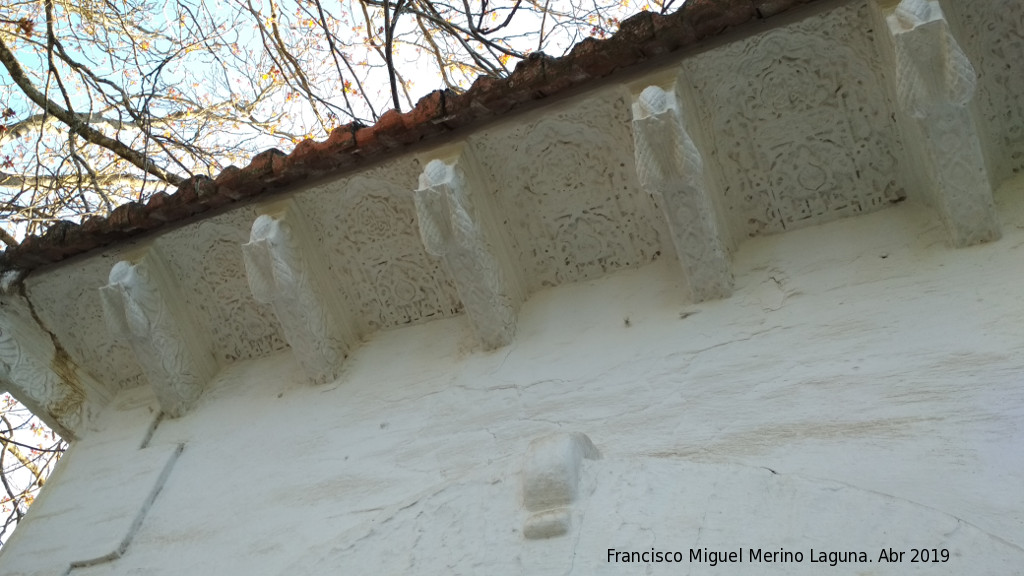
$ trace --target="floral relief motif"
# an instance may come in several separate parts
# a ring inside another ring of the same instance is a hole
[[[352,212],[352,219],[361,225],[363,232],[370,241],[372,251],[387,252],[388,244],[400,239],[400,235],[394,234],[395,225],[400,219],[400,215],[393,204],[386,197],[373,195],[366,195],[355,206]]]
[[[323,247],[323,251],[333,278],[342,286],[352,286],[344,297],[362,332],[419,322],[427,319],[454,316],[462,311],[454,283],[437,261],[427,255],[419,237],[413,195],[417,180],[416,162],[390,164],[387,171],[379,168],[361,175],[338,181],[297,199],[299,205]]]
[[[957,0],[942,4],[950,20],[960,25],[953,28],[954,34],[978,73],[977,109],[990,138],[989,153],[995,161],[995,181],[1024,171],[1024,2],[993,0]]]
[[[502,225],[515,229],[511,250],[524,273],[527,291],[599,276],[615,269],[646,264],[661,254],[665,225],[650,198],[640,190],[634,169],[630,106],[621,90],[613,90],[590,98],[560,112],[550,113],[538,122],[485,131],[470,140],[483,165],[490,169],[489,180]]]
[[[83,423],[83,413],[86,397],[79,383],[66,382],[51,369],[56,351],[52,343],[31,318],[24,304],[8,300],[0,303],[0,382],[34,411],[56,424],[59,432],[67,437],[74,437]]]
[[[771,233],[880,208],[905,196],[902,183],[897,179],[896,156],[901,144],[891,120],[892,106],[886,95],[879,59],[872,41],[866,4],[856,3],[698,55],[684,62],[684,77],[696,87],[700,118],[711,144],[708,160],[716,165],[724,185],[724,200],[733,229],[748,236]]]
[[[228,363],[243,359],[255,358],[286,349],[287,344],[269,306],[255,301],[249,289],[240,246],[248,241],[248,230],[255,215],[251,209],[233,211],[198,223],[193,227],[173,232],[160,238],[158,243],[168,249],[161,251],[168,258],[168,265],[181,272],[180,286],[185,303],[195,311],[197,321],[211,337],[211,343],[218,360]]]

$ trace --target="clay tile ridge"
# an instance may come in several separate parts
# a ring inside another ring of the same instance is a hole
[[[564,57],[552,58],[538,52],[519,62],[508,78],[479,77],[467,92],[458,95],[449,90],[431,92],[407,112],[387,111],[373,127],[355,123],[335,128],[325,141],[302,140],[289,155],[273,148],[256,155],[245,168],[227,167],[214,180],[204,176],[189,177],[173,194],[157,193],[143,204],[134,202],[119,206],[107,218],[93,217],[80,224],[62,221],[51,226],[42,236],[29,236],[18,246],[8,248],[0,257],[0,270],[29,270],[181,222],[187,218],[241,200],[290,189],[298,182],[348,172],[360,164],[379,159],[406,146],[431,139],[463,127],[478,125],[512,110],[603,78],[616,72],[698,44],[732,29],[761,20],[817,0],[687,0],[677,12],[667,15],[642,12],[623,21],[618,32],[606,39],[585,38]]]

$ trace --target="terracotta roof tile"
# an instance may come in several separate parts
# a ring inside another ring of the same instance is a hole
[[[0,269],[31,269],[150,231],[199,213],[262,194],[286,190],[298,182],[330,174],[340,174],[382,154],[480,122],[682,48],[688,47],[745,23],[773,16],[812,0],[688,0],[678,11],[666,16],[644,12],[623,20],[618,31],[608,39],[586,38],[560,59],[536,53],[519,62],[508,78],[479,77],[465,94],[457,95],[449,90],[435,91],[422,98],[411,111],[403,113],[388,110],[373,127],[355,123],[335,128],[325,142],[304,140],[289,154],[273,148],[257,154],[244,169],[229,165],[214,180],[204,176],[190,177],[173,194],[157,193],[144,204],[130,203],[116,209],[106,218],[89,218],[82,226],[60,221],[41,236],[29,236],[20,246],[8,248],[0,258]]]
[[[814,0],[754,0],[753,2],[761,18],[767,18],[773,16],[802,4],[807,4]]]
[[[687,21],[693,28],[697,40],[699,40],[718,35],[728,28],[737,26],[758,17],[758,11],[753,2],[721,2],[717,0],[688,0],[674,15],[674,17]]]

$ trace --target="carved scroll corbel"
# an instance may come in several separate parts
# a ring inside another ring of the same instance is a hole
[[[489,214],[483,196],[471,192],[482,189],[471,161],[463,151],[452,161],[433,160],[428,163],[420,177],[420,189],[414,193],[421,238],[428,253],[442,259],[447,270],[453,278],[468,317],[484,347],[490,349],[501,347],[511,342],[515,332],[517,310],[524,299],[519,278]]]
[[[208,339],[185,305],[177,283],[154,248],[150,248],[136,261],[121,261],[114,265],[110,273],[108,285],[99,289],[108,327],[114,335],[129,343],[164,412],[173,417],[181,416],[192,407],[218,368]]]
[[[976,125],[967,107],[975,95],[977,82],[974,68],[954,37],[937,0],[902,0],[884,15],[889,30],[895,63],[897,99],[901,109],[918,125],[921,137],[916,144],[923,152],[927,185],[955,246],[961,247],[998,239],[1001,234],[992,196],[992,189]]]
[[[321,276],[325,267],[316,251],[318,246],[304,236],[305,225],[294,206],[287,204],[258,217],[253,224],[249,243],[241,245],[250,288],[255,299],[271,305],[293,352],[312,383],[325,383],[337,377],[343,361],[359,338],[354,320],[336,299],[329,285]]]
[[[701,153],[686,129],[675,91],[649,85],[636,97],[633,107],[633,121],[637,172],[642,188],[659,200],[665,215],[679,261],[684,270],[690,299],[695,302],[727,297],[732,293],[733,278],[727,250],[719,229],[711,198],[709,182],[705,176]]]
[[[110,392],[77,366],[55,338],[38,323],[27,300],[23,296],[5,295],[0,301],[0,387],[6,387],[8,391],[64,438],[69,440],[82,438],[94,417],[110,400]]]
[[[894,43],[896,58],[897,95],[901,107],[914,118],[925,118],[939,109],[950,107],[964,108],[972,99],[976,89],[976,73],[968,58],[952,35],[947,22],[937,0],[902,0],[886,18]]]

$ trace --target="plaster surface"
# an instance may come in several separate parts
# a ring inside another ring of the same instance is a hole
[[[683,289],[692,301],[728,296],[732,280],[731,253],[749,237],[779,233],[884,209],[909,199],[933,204],[953,246],[993,241],[1000,233],[990,191],[1013,173],[1020,130],[1019,98],[999,80],[1024,62],[1015,33],[987,32],[1004,12],[993,1],[976,0],[967,11],[930,0],[891,2],[850,0],[823,4],[821,8],[681,56],[679,60],[462,134],[457,142],[400,155],[257,204],[244,204],[150,237],[132,239],[31,273],[22,284],[39,326],[61,345],[61,360],[98,383],[72,415],[46,407],[40,417],[76,437],[88,434],[90,410],[118,391],[153,382],[156,364],[181,367],[180,358],[146,356],[108,324],[98,289],[108,286],[112,268],[156,250],[174,283],[153,289],[154,301],[183,302],[195,318],[192,333],[207,340],[217,369],[290,350],[302,356],[312,381],[334,374],[351,341],[374,332],[468,314],[488,347],[501,346],[513,338],[517,305],[544,288],[593,279],[674,256],[685,271]],[[303,324],[312,317],[265,293],[254,297],[253,280],[271,269],[245,265],[241,245],[251,242],[253,221],[281,200],[294,204],[288,226],[304,232],[303,248],[281,252],[275,261],[294,278],[318,278],[301,297],[351,325],[323,347]],[[457,164],[471,174],[460,196],[473,209],[445,216],[452,229],[481,231],[425,246],[423,232],[446,219],[435,209],[418,210],[416,196],[426,166],[449,155],[451,145],[464,149]],[[58,388],[74,388],[74,381],[19,365],[21,357],[11,352],[3,362],[13,367],[9,390],[44,407],[63,406],[56,391],[37,382],[59,380]],[[925,4],[930,15],[894,41],[885,20],[894,9],[909,14]],[[635,98],[652,87],[673,96],[672,113],[645,111]],[[171,414],[189,403],[164,400]],[[161,334],[139,332],[140,340],[159,341]],[[158,326],[153,317],[137,319],[140,326]],[[1002,108],[1009,111],[1003,123],[991,115]],[[1009,10],[1011,25],[1020,10]]]
[[[714,574],[821,574],[944,574],[1013,574],[1024,564],[1024,356],[1024,299],[1018,290],[1024,241],[1024,179],[1007,183],[997,196],[1006,236],[996,243],[952,251],[930,209],[913,201],[875,214],[746,242],[735,256],[736,290],[732,298],[694,305],[681,300],[679,268],[669,259],[592,281],[543,290],[522,306],[515,343],[490,353],[481,351],[465,316],[377,333],[353,353],[338,381],[310,387],[289,353],[234,364],[218,375],[190,413],[160,422],[144,450],[183,450],[121,556],[69,572],[75,576],[183,574]],[[600,457],[578,459],[579,490],[568,506],[568,533],[547,538],[525,538],[522,475],[531,441],[571,431],[588,435]],[[58,480],[87,473],[111,486],[123,486],[132,470],[80,456],[113,436],[135,446],[153,422],[140,416],[148,388],[124,391],[98,422],[101,431],[75,444]],[[713,551],[757,548],[803,552],[805,562],[785,564],[609,564],[606,549],[682,551],[704,548]],[[71,552],[53,551],[49,568],[35,562],[32,547],[10,547],[18,556],[0,556],[9,575],[62,574],[56,563]],[[950,561],[936,564],[877,563],[880,549],[949,549]],[[830,566],[807,560],[810,551],[864,550],[873,563]],[[51,541],[71,541],[82,523],[48,527]],[[76,483],[81,507],[101,511],[106,504]],[[55,493],[45,493],[38,506],[50,506]]]
[[[835,574],[1013,574],[1024,564],[1024,358],[1024,298],[1019,291],[1024,230],[1024,176],[1016,175],[1021,107],[1007,75],[1021,66],[1019,35],[1002,33],[1020,14],[987,0],[968,3],[977,13],[934,0],[848,0],[708,47],[700,52],[461,135],[457,143],[401,155],[258,204],[247,204],[32,272],[23,282],[0,282],[0,382],[77,441],[0,559],[4,576],[208,574],[704,574],[724,570],[705,555],[741,551],[748,561],[728,565],[728,573],[822,573],[821,553],[859,551],[873,562],[829,565]],[[610,563],[608,550],[682,552],[682,565]],[[803,554],[798,563],[751,563],[751,549]],[[912,563],[914,548],[949,552],[946,563]],[[880,563],[882,549],[906,556],[900,563]]]

